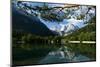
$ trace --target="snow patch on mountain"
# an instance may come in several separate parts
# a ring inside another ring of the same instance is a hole
[[[62,36],[63,35],[67,35],[73,32],[74,31],[79,29],[80,28],[85,26],[84,22],[82,20],[70,19],[65,19],[61,22],[60,23],[58,22],[50,21],[46,21],[44,20],[40,17],[38,17],[42,23],[44,23],[50,30],[55,31],[58,33],[60,33],[58,34]]]

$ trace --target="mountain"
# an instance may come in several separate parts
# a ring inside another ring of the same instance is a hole
[[[27,12],[26,15],[23,11],[19,11],[18,8],[17,10],[15,6],[12,6],[12,30],[17,32],[21,32],[25,33],[23,32],[30,33],[37,35],[46,36],[56,35],[50,30],[42,23],[41,22],[39,19],[33,16],[27,15]]]
[[[55,29],[53,31],[57,32],[60,36],[68,36],[66,35],[70,34],[79,29],[79,27],[74,25],[75,24],[69,23],[65,25],[61,25],[60,29],[59,30],[56,26]]]
[[[74,32],[75,31],[79,29],[79,27],[72,24],[66,24],[68,25],[64,26],[64,31],[63,29],[62,33],[64,36]]]
[[[68,36],[64,37],[69,40],[76,40],[89,41],[95,41],[96,39],[96,25],[95,21],[92,22],[94,23],[90,23],[86,26],[78,30],[71,34],[69,34]],[[91,19],[93,20],[95,19]]]

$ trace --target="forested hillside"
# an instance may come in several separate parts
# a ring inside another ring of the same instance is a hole
[[[81,40],[84,41],[82,40],[87,41],[95,41],[96,39],[96,17],[93,17],[92,20],[89,21],[87,25],[87,26],[84,27],[69,35],[63,38],[65,38],[69,40],[79,40],[79,41]]]

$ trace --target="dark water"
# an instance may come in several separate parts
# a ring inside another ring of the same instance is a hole
[[[68,44],[66,45],[58,46],[54,44],[49,45],[37,44],[33,45],[35,44],[17,44],[15,47],[14,45],[12,50],[13,50],[12,54],[13,52],[13,65],[28,65],[33,64],[31,65],[44,64],[59,63],[63,63],[76,62],[87,61],[91,61],[95,60],[95,49],[92,49],[96,47],[95,46],[94,44],[92,47],[88,45],[81,46],[80,44],[75,45],[75,44],[68,46]],[[92,55],[94,56],[91,56]]]

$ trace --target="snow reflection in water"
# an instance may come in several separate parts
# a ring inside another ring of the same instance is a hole
[[[53,63],[58,63],[61,62],[59,63],[66,62],[76,62],[85,61],[89,61],[91,59],[87,57],[80,54],[77,54],[73,52],[68,48],[64,46],[58,49],[59,50],[49,52],[47,56],[43,59],[40,61],[40,64]]]

